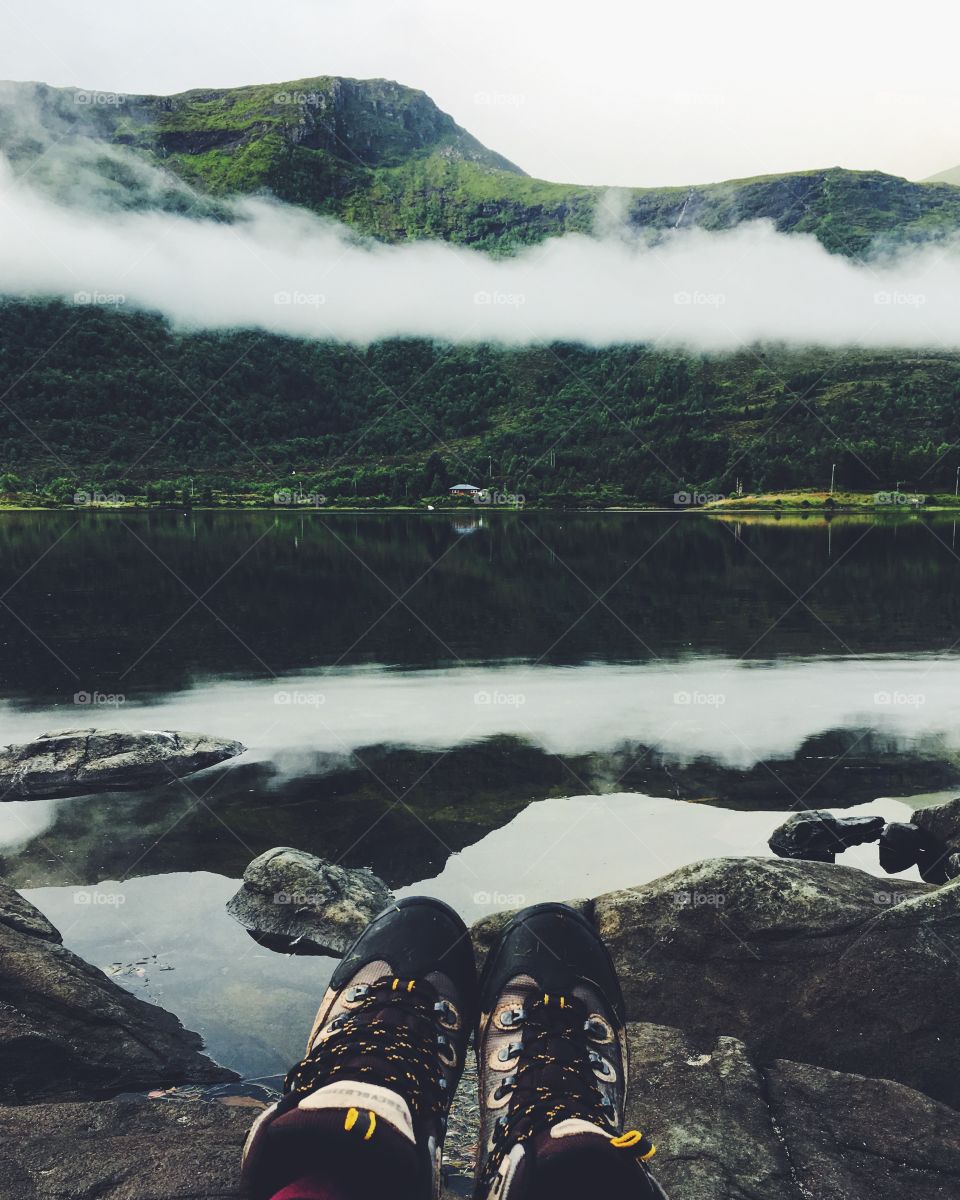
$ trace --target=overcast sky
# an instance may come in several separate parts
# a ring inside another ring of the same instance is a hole
[[[633,0],[483,0],[165,0],[164,4],[138,5],[126,0],[0,0],[0,77],[135,92],[169,93],[193,87],[284,81],[325,74],[392,78],[424,90],[481,140],[536,176],[571,182],[625,185],[682,184],[831,165],[882,170],[917,179],[960,163],[960,97],[956,69],[960,8],[949,1],[815,0],[787,8],[762,0],[688,0],[681,4],[642,5]]]

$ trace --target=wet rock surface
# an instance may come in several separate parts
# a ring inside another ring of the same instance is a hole
[[[227,911],[261,942],[271,948],[299,953],[344,954],[372,918],[391,903],[393,895],[383,881],[366,868],[348,869],[327,862],[313,855],[288,847],[279,847],[268,851],[252,861],[245,871],[241,888],[227,904]]]
[[[6,885],[0,883],[0,1103],[24,1103],[106,1096],[119,1092],[184,1081],[213,1081],[236,1078],[234,1074],[204,1056],[200,1036],[185,1029],[170,1012],[135,998],[60,943],[60,935],[33,906]]]
[[[200,734],[171,731],[110,731],[80,729],[42,735],[33,741],[0,749],[0,795],[4,799],[38,799],[75,796],[117,790],[133,790],[173,781],[241,754],[245,748],[241,743]]]

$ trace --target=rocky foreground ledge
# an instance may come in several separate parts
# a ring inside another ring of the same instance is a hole
[[[955,1013],[960,975],[960,879],[941,886],[875,877],[835,864],[734,857],[697,863],[641,886],[578,902],[604,937],[619,970],[628,1006],[632,1078],[628,1124],[650,1131],[659,1148],[655,1168],[674,1200],[945,1200],[960,1193],[960,1031]],[[48,924],[27,902],[5,890],[1,935],[19,941],[0,943],[0,1077],[13,1062],[20,1083],[0,1110],[0,1200],[220,1200],[239,1196],[238,1150],[254,1112],[205,1101],[108,1099],[92,1103],[59,1103],[79,1094],[77,1054],[102,1094],[103,1063],[144,1087],[174,1079],[222,1078],[171,1016],[121,993],[97,971],[76,959],[67,978],[53,972],[47,1007],[23,1008],[31,995],[24,942],[37,954],[66,955]],[[509,917],[501,912],[478,923],[471,932],[481,956]],[[77,977],[89,989],[99,1016],[84,1024],[85,998],[60,1010]],[[466,1092],[456,1103],[451,1139],[470,1141]],[[265,882],[282,888],[275,854]]]

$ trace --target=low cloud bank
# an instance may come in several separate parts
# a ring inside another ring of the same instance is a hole
[[[181,327],[221,329],[247,327],[296,336],[365,343],[393,335],[517,344],[566,339],[596,345],[630,342],[719,352],[758,342],[785,342],[797,345],[960,348],[960,239],[913,248],[862,264],[828,254],[812,236],[778,234],[769,222],[751,222],[728,232],[675,231],[653,244],[617,231],[594,237],[568,234],[501,261],[445,244],[421,242],[399,246],[363,245],[349,229],[293,208],[258,199],[232,202],[230,223],[161,212],[97,212],[59,204],[16,177],[8,162],[0,157],[0,292],[7,296],[63,298],[73,302],[159,311]]]

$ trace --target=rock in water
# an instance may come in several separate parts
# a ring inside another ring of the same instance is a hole
[[[33,742],[0,749],[0,794],[5,799],[41,799],[73,796],[119,790],[135,790],[172,781],[242,754],[245,748],[241,743],[194,733],[170,731],[110,731],[83,729],[42,735]]]
[[[938,884],[955,877],[955,869],[950,863],[951,856],[960,852],[960,797],[944,804],[917,810],[912,814],[911,821],[920,830],[921,844],[917,860],[921,875],[927,882]]]
[[[171,1013],[128,994],[99,970],[64,947],[56,929],[19,894],[0,882],[0,1103],[33,1103],[46,1100],[86,1099],[166,1084],[228,1080],[237,1076],[203,1056],[200,1036],[185,1029]]]
[[[904,871],[916,865],[922,850],[923,837],[918,827],[912,823],[900,822],[890,822],[884,828],[879,841],[879,859],[882,869],[888,873],[896,873]]]
[[[262,943],[275,949],[301,953],[343,955],[373,917],[390,904],[394,898],[387,885],[367,868],[347,869],[327,862],[311,854],[288,847],[270,849],[251,862],[244,873],[242,887],[227,904],[227,911]]]
[[[960,797],[943,804],[916,810],[911,817],[911,822],[936,841],[954,852],[960,851]]]
[[[879,840],[884,827],[884,819],[878,816],[852,817],[837,817],[825,810],[806,810],[795,815],[776,829],[769,839],[768,845],[780,857],[802,860],[833,863],[837,854],[849,847]]]

